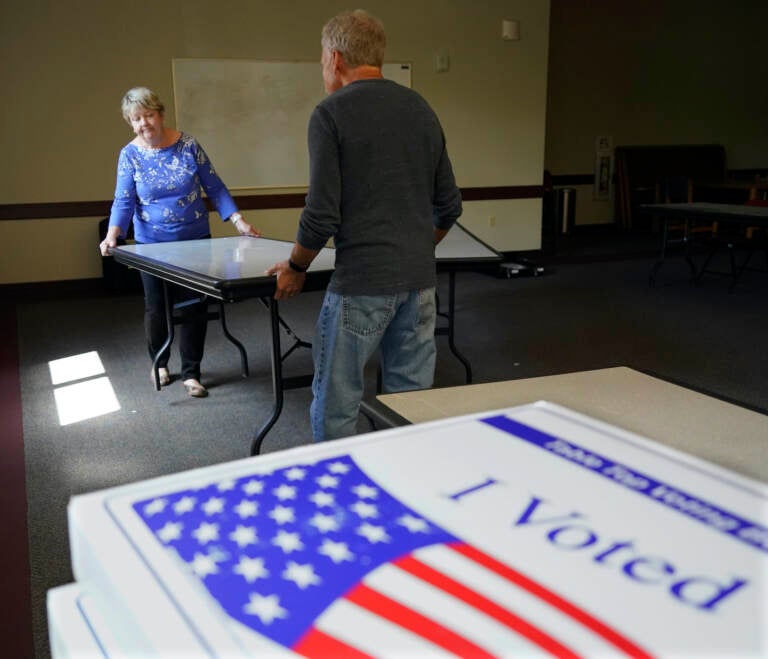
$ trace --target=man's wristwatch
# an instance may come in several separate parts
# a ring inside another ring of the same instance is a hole
[[[308,266],[301,266],[294,262],[289,258],[288,263],[289,267],[294,271],[298,273],[304,273],[308,270]]]

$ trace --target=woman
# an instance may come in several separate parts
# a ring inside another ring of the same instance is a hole
[[[241,235],[257,237],[261,234],[242,218],[233,199],[202,148],[192,136],[164,126],[164,106],[155,93],[143,86],[128,90],[122,100],[122,114],[137,136],[121,150],[118,161],[116,190],[106,237],[100,244],[101,255],[107,255],[119,237],[126,235],[132,220],[136,243],[150,243],[209,238],[208,212],[202,196],[204,190],[223,220],[230,220]],[[181,374],[186,393],[193,397],[204,397],[209,394],[200,381],[200,369],[207,326],[205,301],[185,308],[185,316],[197,318],[182,324],[180,335]],[[160,279],[142,272],[141,276],[145,294],[145,328],[150,356],[153,360],[167,338],[168,332],[165,313],[163,284]],[[169,350],[165,350],[158,362],[160,384],[170,384],[168,366]],[[174,302],[195,298],[199,295],[181,287],[171,286]]]

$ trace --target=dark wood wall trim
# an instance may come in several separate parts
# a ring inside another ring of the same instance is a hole
[[[565,175],[551,175],[551,181],[553,186],[593,185],[594,181],[594,174],[567,174]]]
[[[11,204],[0,204],[0,220],[19,220],[109,216],[112,200],[105,201],[91,201]],[[527,186],[502,186],[461,188],[463,201],[539,198],[544,197],[544,186],[536,185]],[[305,193],[286,193],[282,194],[248,195],[235,196],[240,210],[264,210],[286,208],[303,208]],[[594,174],[563,174],[551,176],[551,185],[556,186],[592,185],[594,181]],[[734,178],[752,179],[756,176],[768,176],[768,168],[730,169],[728,174]]]
[[[529,186],[509,186],[461,188],[462,198],[465,201],[497,200],[508,199],[542,198],[544,193],[544,189],[542,185],[533,185]]]
[[[568,174],[554,175],[551,175],[551,182],[553,186],[594,185],[594,174]],[[728,176],[736,179],[753,180],[756,176],[765,177],[767,170],[764,168],[750,169],[732,169],[728,171]]]
[[[18,220],[109,216],[112,201],[102,201],[62,202],[18,204],[0,204],[0,220]],[[465,201],[536,198],[541,198],[543,194],[543,186],[497,186],[495,187],[474,187],[462,189],[462,196]],[[244,195],[234,197],[240,210],[263,210],[287,208],[303,208],[305,199],[305,193],[288,193],[284,194]]]
[[[10,204],[0,205],[0,220],[12,220],[43,219],[96,216],[108,216],[111,208],[111,201],[91,201],[89,202],[58,202],[44,203]]]

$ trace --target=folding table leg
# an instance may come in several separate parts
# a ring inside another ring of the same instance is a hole
[[[154,357],[152,366],[156,390],[159,391],[161,390],[158,365],[161,355],[169,348],[173,341],[174,336],[173,310],[167,281],[163,280],[164,301],[165,305],[166,318],[168,333],[166,340],[162,346],[157,352]]]
[[[466,384],[472,384],[472,369],[469,361],[457,348],[455,342],[455,284],[456,274],[453,270],[449,272],[449,285],[448,310],[447,314],[437,313],[447,319],[447,327],[440,328],[436,328],[435,335],[447,335],[448,339],[449,349],[462,364],[465,370],[465,380]]]
[[[271,296],[267,304],[270,315],[270,325],[272,337],[272,347],[271,352],[273,391],[274,400],[271,414],[267,420],[253,435],[250,454],[254,456],[260,453],[262,443],[265,437],[280,416],[284,402],[282,368],[282,359],[280,341],[280,327],[278,307],[278,302]]]
[[[225,336],[239,351],[241,359],[241,368],[243,377],[249,377],[249,370],[246,351],[243,345],[229,331],[225,319],[224,302],[219,300],[219,316],[223,332]]]

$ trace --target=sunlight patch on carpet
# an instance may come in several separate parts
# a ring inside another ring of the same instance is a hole
[[[60,425],[63,426],[104,415],[119,410],[120,406],[111,383],[108,377],[98,377],[106,372],[97,351],[92,351],[78,355],[49,361],[49,368],[54,389],[54,394]]]
[[[97,351],[91,351],[86,353],[58,359],[49,362],[49,368],[51,375],[52,384],[57,385],[103,374],[105,370]]]

